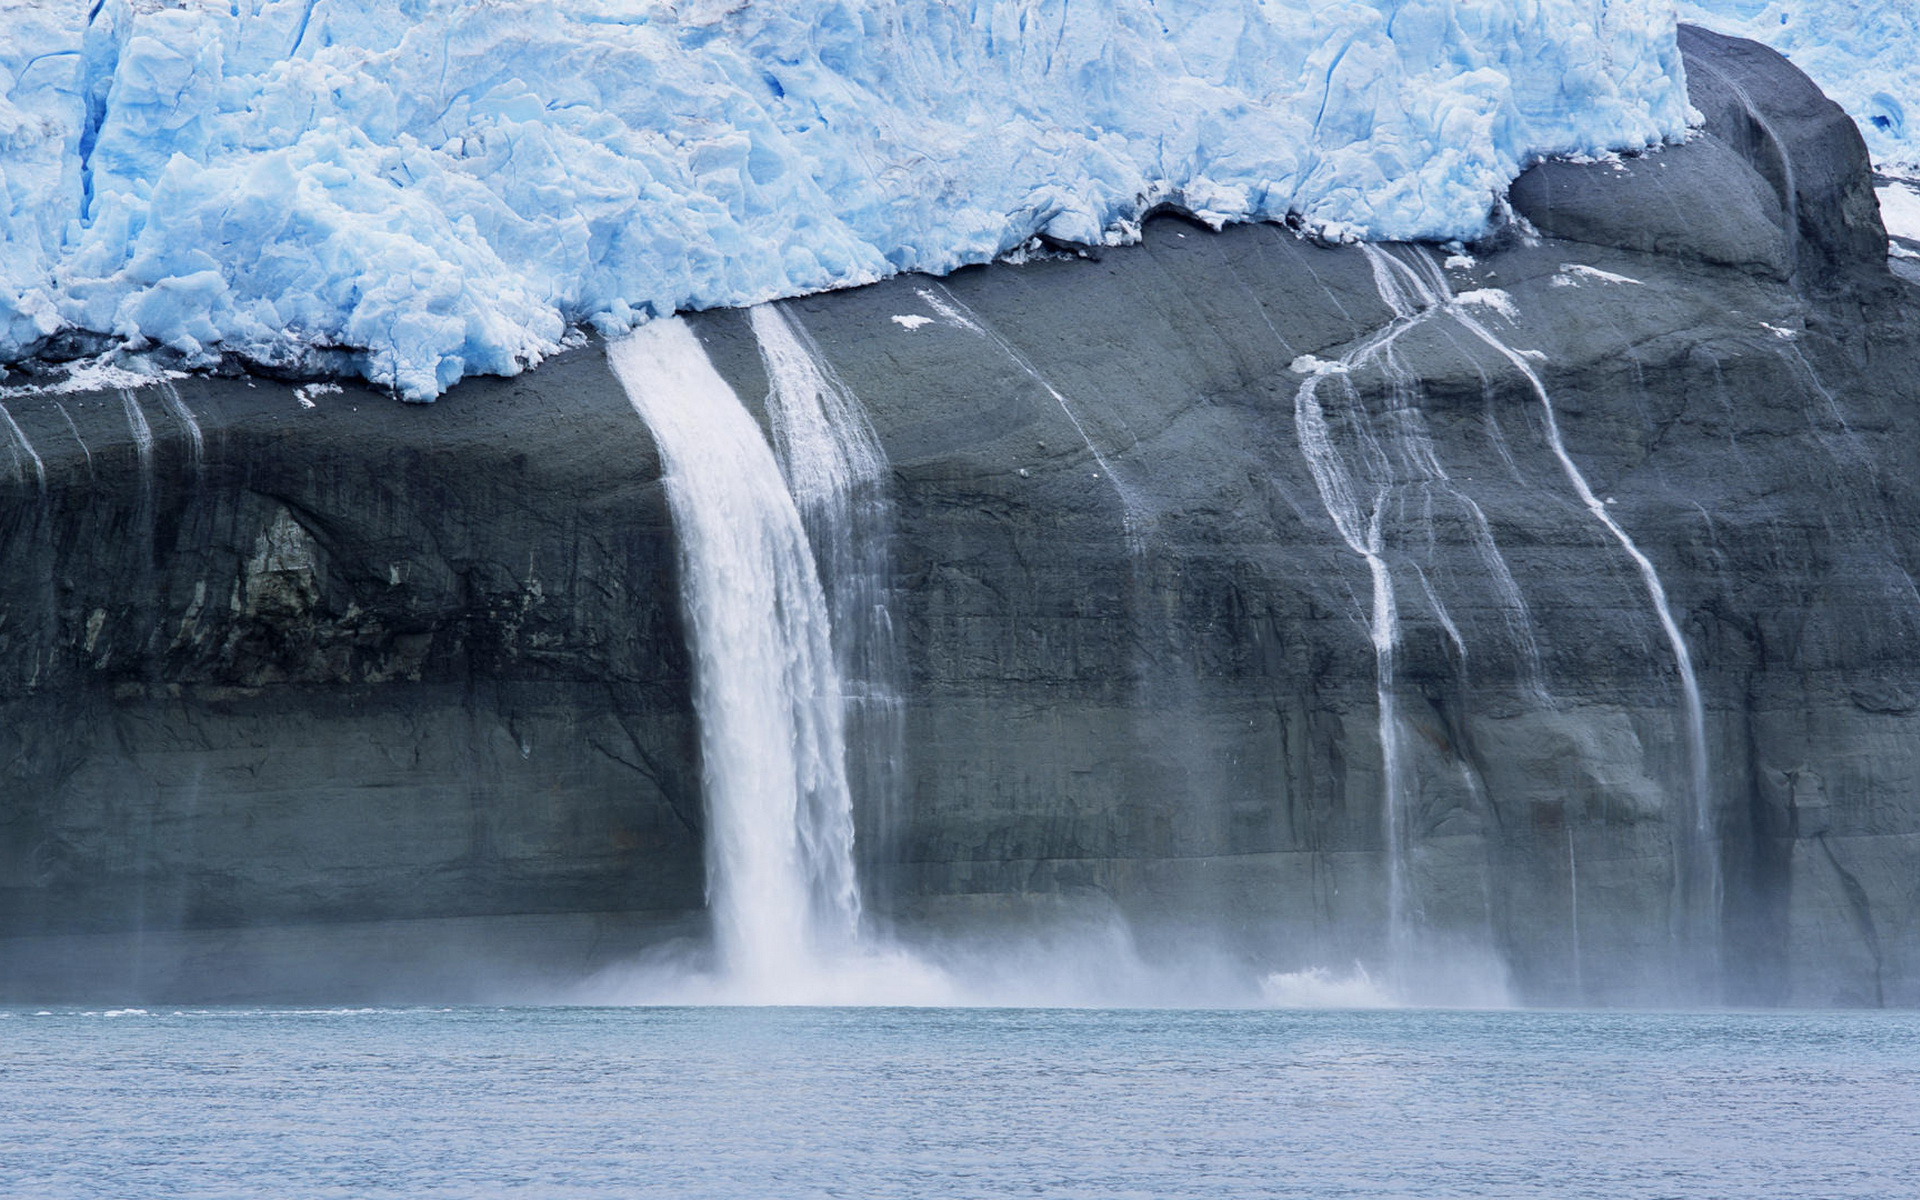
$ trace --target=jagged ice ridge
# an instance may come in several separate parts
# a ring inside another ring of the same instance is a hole
[[[1016,0],[731,0],[487,3],[453,0],[0,0],[0,363],[34,356],[60,333],[91,332],[132,348],[165,347],[192,366],[232,354],[269,367],[345,366],[412,399],[430,399],[468,373],[512,373],[555,349],[578,321],[614,330],[675,310],[739,304],[990,260],[1039,234],[1080,243],[1129,241],[1153,204],[1177,203],[1209,221],[1292,218],[1337,234],[1369,238],[1451,238],[1482,232],[1496,196],[1534,158],[1642,146],[1683,135],[1688,111],[1671,9],[1661,0]]]

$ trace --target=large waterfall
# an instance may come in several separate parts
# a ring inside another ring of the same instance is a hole
[[[718,375],[689,325],[676,318],[655,321],[608,347],[611,365],[659,448],[680,551],[682,604],[692,650],[706,820],[707,889],[715,953],[714,974],[702,984],[679,965],[642,987],[645,995],[752,1003],[918,1003],[949,996],[946,977],[869,929],[856,868],[854,802],[857,794],[885,838],[898,787],[903,733],[886,593],[884,461],[857,404],[798,326],[772,306],[750,315],[770,384],[771,445],[731,387]]]
[[[683,606],[694,656],[694,688],[706,804],[708,888],[720,974],[742,999],[778,1000],[807,993],[825,961],[848,950],[858,937],[861,906],[854,872],[852,811],[845,769],[841,685],[834,661],[827,604],[798,510],[766,440],[684,321],[656,320],[609,347],[610,364],[659,445],[681,552]]]

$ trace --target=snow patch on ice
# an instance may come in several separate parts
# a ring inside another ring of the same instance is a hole
[[[1688,109],[1670,9],[1659,0],[1134,0],[1075,6],[1015,0],[788,0],[781,2],[358,0],[351,5],[295,0],[0,0],[0,363],[34,355],[60,330],[86,330],[199,367],[230,355],[286,369],[347,368],[412,399],[429,399],[469,373],[514,373],[565,345],[576,322],[610,334],[677,310],[725,306],[990,261],[1038,237],[1090,246],[1133,240],[1153,205],[1175,202],[1205,224],[1291,217],[1335,240],[1473,237],[1520,167],[1543,156],[1642,146],[1683,135]]]
[[[0,397],[35,395],[65,395],[75,393],[114,390],[135,390],[165,381],[187,378],[187,372],[161,368],[136,356],[108,355],[51,365],[46,368],[47,376],[30,383],[0,388]]]
[[[919,315],[894,315],[890,319],[910,332],[933,323],[933,318]]]
[[[1876,185],[1876,193],[1883,223],[1890,235],[1920,243],[1920,191],[1906,181],[1892,180]],[[1920,54],[1920,46],[1915,51]]]
[[[1344,374],[1350,369],[1347,365],[1336,360],[1327,360],[1311,354],[1297,356],[1289,365],[1291,371],[1298,374],[1311,375]]]

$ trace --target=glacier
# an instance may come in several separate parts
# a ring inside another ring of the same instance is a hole
[[[1782,53],[1845,109],[1859,127],[1877,164],[1906,174],[1920,172],[1920,7],[1911,0],[1678,0],[1679,17],[1719,32],[1759,41]]]
[[[1671,6],[1663,0],[794,0],[581,0],[508,4],[423,0],[0,0],[0,363],[19,363],[67,345],[154,351],[187,368],[235,358],[266,369],[346,371],[424,401],[471,373],[512,374],[553,351],[584,323],[612,332],[673,311],[735,305],[988,261],[1041,237],[1090,244],[1131,241],[1154,205],[1175,204],[1207,222],[1284,219],[1337,238],[1450,240],[1480,234],[1510,179],[1537,158],[1637,148],[1684,137],[1689,113]]]

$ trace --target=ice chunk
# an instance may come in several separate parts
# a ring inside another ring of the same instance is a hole
[[[1509,320],[1517,319],[1518,311],[1509,293],[1501,289],[1486,288],[1460,292],[1453,297],[1453,303],[1461,305],[1480,307],[1491,309]]]

